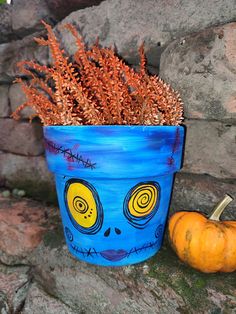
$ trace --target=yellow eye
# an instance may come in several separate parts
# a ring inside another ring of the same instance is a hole
[[[128,203],[128,207],[130,214],[136,217],[142,217],[148,215],[154,209],[157,202],[158,196],[158,191],[156,186],[149,184],[142,184],[137,187],[137,188],[133,190]]]
[[[143,182],[138,184],[131,189],[126,196],[124,203],[124,214],[128,220],[128,222],[137,228],[143,228],[149,220],[150,221],[157,211],[159,205],[160,195],[160,187],[158,183],[153,181]]]
[[[82,232],[89,233],[84,230],[86,229],[90,229],[91,233],[95,233],[100,226],[101,225],[101,221],[103,217],[101,205],[97,194],[95,189],[91,185],[84,181],[80,180],[70,180],[67,184],[65,194],[66,202],[70,217],[74,226]]]

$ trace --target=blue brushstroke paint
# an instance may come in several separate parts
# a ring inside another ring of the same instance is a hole
[[[55,175],[57,191],[66,240],[70,252],[78,258],[90,263],[107,266],[118,266],[138,263],[154,255],[161,246],[171,194],[174,173],[180,169],[182,156],[184,137],[184,127],[180,126],[49,126],[44,128],[46,155],[49,168]],[[99,228],[92,228],[91,235],[79,226],[68,211],[68,203],[66,196],[69,183],[77,180],[90,187],[96,200],[96,204],[100,204],[96,223]],[[127,207],[131,206],[129,200],[138,187],[146,185],[150,183],[150,190],[140,188],[142,197],[138,199],[141,210],[145,212],[145,205],[153,202],[153,210],[143,217],[135,217],[136,213],[131,212]],[[158,197],[154,202],[150,195],[155,194],[158,189]]]

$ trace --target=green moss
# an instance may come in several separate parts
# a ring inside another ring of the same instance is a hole
[[[163,272],[157,272],[156,270],[156,278],[159,282],[164,284],[164,283],[168,282],[168,274]]]
[[[178,268],[180,264],[180,262],[171,248],[170,248],[167,240],[166,239],[163,245],[156,255],[147,261],[149,267],[151,271],[154,271],[154,274],[157,273],[159,274],[159,270],[163,268],[163,266],[170,269],[170,270],[174,268]]]
[[[213,274],[206,274],[198,271],[181,262],[171,248],[166,240],[165,241],[163,246],[161,249],[154,257],[147,261],[150,271],[148,275],[156,280],[158,286],[163,285],[172,288],[184,301],[188,309],[195,311],[200,311],[206,307],[209,300],[207,297],[208,294],[207,289],[208,288],[218,291],[226,295],[232,295],[232,291],[235,291],[236,281],[236,273],[226,274],[219,273]]]
[[[184,277],[180,277],[176,279],[172,284],[175,288],[176,291],[181,295],[182,295],[190,301],[193,306],[192,301],[196,302],[196,295],[195,295],[193,287],[191,287]]]
[[[195,282],[194,283],[194,287],[195,285],[196,289],[201,289],[205,288],[207,284],[207,280],[204,279],[200,277],[201,278],[196,278]]]

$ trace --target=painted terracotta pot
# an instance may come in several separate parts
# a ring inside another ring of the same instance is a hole
[[[180,169],[184,137],[184,128],[180,126],[49,126],[44,128],[46,155],[49,168],[55,175],[56,185],[65,236],[69,251],[76,257],[87,262],[107,266],[118,266],[132,264],[146,260],[155,254],[161,246],[168,210],[172,188],[174,173]]]

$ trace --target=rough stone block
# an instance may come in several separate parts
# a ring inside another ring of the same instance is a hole
[[[17,66],[17,61],[28,60],[36,60],[42,64],[47,64],[48,60],[48,51],[47,47],[40,46],[34,41],[33,37],[39,37],[43,34],[39,33],[35,33],[32,35],[26,36],[21,40],[17,40],[7,43],[0,44],[0,83],[10,83],[14,80],[17,75],[21,75]]]
[[[222,178],[236,178],[236,147],[235,142],[236,126],[215,121],[187,120],[185,122],[186,128],[186,139],[183,171],[199,174],[208,174],[215,177]]]
[[[185,106],[185,117],[190,118],[215,120],[231,120],[236,121],[236,74],[235,70],[236,66],[236,23],[231,23],[223,26],[210,28],[175,41],[168,46],[161,56],[160,76],[181,93]]]
[[[47,0],[47,4],[49,8],[51,13],[56,19],[60,20],[62,19],[71,13],[71,12],[79,10],[92,6],[97,5],[103,1],[104,0],[71,0],[66,2],[63,0]]]
[[[234,310],[236,305],[235,286],[236,274],[225,274],[222,278],[221,274],[212,275],[202,274],[182,264],[167,244],[163,246],[159,253],[147,262],[131,266],[114,268],[108,266],[105,272],[103,267],[94,266],[74,259],[68,252],[63,240],[56,245],[51,246],[61,236],[61,232],[50,233],[51,240],[50,244],[44,240],[32,254],[29,261],[35,266],[35,280],[49,293],[60,300],[71,308],[77,313],[94,313],[98,314],[123,313],[152,313],[201,313],[216,311],[220,313]]]
[[[0,9],[0,43],[6,42],[9,41],[15,37],[12,31],[12,6],[5,4],[1,4]]]
[[[10,313],[10,311],[7,301],[7,299],[4,293],[0,292],[0,309],[1,313],[6,314]]]
[[[22,156],[14,154],[8,153],[0,152],[0,182],[6,186],[12,188],[16,188],[25,190],[28,196],[31,196],[42,201],[47,201],[56,202],[56,196],[53,177],[51,173],[48,171],[45,159],[43,156],[31,157]]]
[[[185,210],[190,211],[195,210],[200,211],[209,215],[213,209],[213,208],[223,197],[227,193],[233,197],[236,197],[236,180],[220,180],[210,176],[206,175],[199,175],[180,172],[176,174],[171,203],[170,208],[170,214],[174,213],[173,212]],[[232,201],[225,210],[222,215],[222,220],[236,220],[236,201]]]
[[[42,0],[14,0],[12,10],[12,29],[18,36],[22,37],[29,34],[43,29],[43,24],[42,26],[41,20],[47,21],[50,17],[50,13],[46,1]]]
[[[0,119],[0,127],[1,131],[0,144],[0,148],[1,150],[17,154],[29,156],[35,156],[40,155],[44,152],[43,141],[43,136],[42,129],[41,125],[37,123],[19,122],[12,119]]]
[[[24,307],[21,313],[24,314],[73,314],[77,314],[77,312],[73,311],[67,306],[61,302],[57,299],[53,298],[47,294],[42,290],[34,283],[30,288],[26,299]]]
[[[24,303],[29,287],[30,282],[29,267],[24,266],[22,267],[15,267],[7,268],[6,266],[0,265],[0,313],[2,314],[15,313],[19,313],[23,307]],[[1,307],[3,304],[1,299],[1,295],[5,295],[5,310]]]
[[[15,83],[10,86],[9,92],[9,96],[11,111],[13,112],[22,104],[26,101],[26,97],[24,93],[21,88],[21,84],[19,83]],[[21,118],[28,118],[36,112],[30,107],[26,107],[19,113]]]
[[[0,262],[9,265],[18,264],[18,263],[22,264],[27,260],[27,256],[37,247],[42,240],[45,233],[47,231],[48,223],[47,217],[49,212],[53,208],[47,208],[42,204],[44,200],[40,203],[28,199],[8,198],[4,198],[0,196],[0,231],[1,235],[0,240]],[[1,279],[0,281],[0,292],[1,290]],[[52,227],[51,223],[50,227]]]
[[[138,55],[137,50],[141,43],[145,40],[145,49],[149,57],[149,64],[157,68],[159,65],[159,58],[163,48],[175,38],[198,31],[212,25],[223,24],[231,21],[235,19],[235,6],[232,0],[220,0],[208,1],[202,2],[200,6],[198,1],[179,0],[174,2],[174,7],[172,1],[151,0],[147,1],[122,1],[113,0],[102,2],[99,6],[88,8],[71,13],[62,23],[68,22],[78,26],[89,43],[94,42],[98,36],[102,45],[109,46],[115,44],[120,55],[130,62],[137,64],[138,60]],[[68,50],[73,53],[75,45],[71,45],[71,37],[69,32],[64,32],[64,41]]]
[[[0,85],[0,118],[4,117],[8,117],[10,114],[10,109],[8,96],[9,86],[7,85]]]
[[[34,249],[39,243],[42,237],[43,227],[39,227],[39,221],[45,220],[44,213],[43,209],[35,211],[35,208],[29,208],[25,206],[24,202],[16,204],[17,208],[15,207],[6,209],[2,207],[0,210],[0,215],[1,219],[0,226],[1,234],[0,245],[0,249],[7,255],[14,257],[16,256],[21,258],[25,257],[27,253]]]

